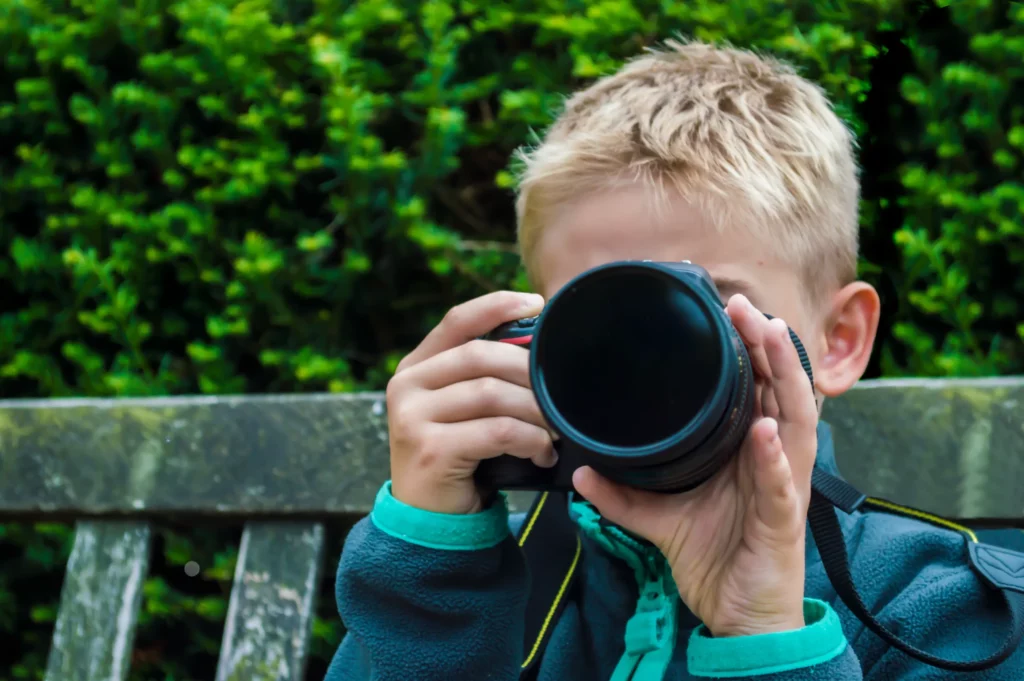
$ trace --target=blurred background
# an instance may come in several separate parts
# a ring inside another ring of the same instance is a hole
[[[602,1],[542,0],[339,1],[335,0],[3,0],[0,16],[0,393],[6,398],[380,390],[398,361],[451,305],[493,289],[526,287],[514,246],[512,150],[543,131],[566,94],[665,38],[681,35],[771,50],[823,86],[859,137],[863,182],[861,275],[880,289],[883,322],[868,377],[1024,374],[1024,3],[993,0],[926,2],[887,0]],[[132,681],[187,681],[213,678],[241,527],[163,527],[155,543],[132,664]],[[71,525],[0,523],[0,681],[41,680],[72,534]],[[345,528],[334,527],[328,550],[307,678],[319,681],[343,632],[332,598],[332,582]],[[188,560],[203,567],[194,578],[182,569]]]

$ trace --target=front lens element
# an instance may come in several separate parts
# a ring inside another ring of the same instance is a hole
[[[585,437],[613,447],[642,447],[667,439],[687,427],[715,391],[721,368],[721,347],[714,322],[686,285],[676,277],[648,268],[612,270],[584,279],[562,293],[545,315],[542,342],[534,349],[552,405],[568,423]]]

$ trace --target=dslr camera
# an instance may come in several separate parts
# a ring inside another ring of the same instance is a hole
[[[689,262],[618,261],[597,267],[576,276],[553,296],[539,316],[503,324],[484,337],[489,340],[520,345],[529,351],[531,386],[545,420],[557,436],[558,463],[548,470],[506,454],[479,463],[476,482],[485,489],[572,490],[571,475],[576,468],[587,464],[612,481],[642,489],[670,493],[693,489],[709,479],[735,455],[753,419],[755,380],[747,349],[727,314],[714,283],[706,270]],[[805,370],[813,385],[809,360],[795,332],[789,330]]]

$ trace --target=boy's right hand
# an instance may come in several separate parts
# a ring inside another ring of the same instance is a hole
[[[387,387],[387,399],[391,462],[391,493],[400,502],[428,511],[451,514],[467,514],[481,511],[484,503],[472,477],[480,460],[505,454],[532,460],[541,467],[552,467],[556,461],[553,442],[529,385],[529,353],[520,347],[498,342],[476,340],[503,323],[540,314],[545,301],[538,295],[503,291],[488,294],[452,308],[416,349],[401,361]]]

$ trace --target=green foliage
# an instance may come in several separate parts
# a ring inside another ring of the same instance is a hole
[[[924,375],[985,375],[1020,372],[1024,366],[1024,276],[1024,190],[1021,163],[1024,152],[1024,7],[1019,2],[1008,5],[980,0],[951,2],[941,25],[933,18],[904,40],[913,64],[901,81],[902,121],[918,133],[895,138],[904,160],[899,170],[902,190],[895,198],[903,207],[904,217],[893,236],[902,254],[899,270],[891,273],[894,289],[903,293],[888,312],[894,314],[893,340],[907,345],[898,364],[892,352],[886,352],[884,370]],[[896,344],[891,340],[884,349],[890,351]]]
[[[1019,3],[960,0],[946,8],[887,0],[752,0],[741,2],[638,0],[563,1],[397,0],[274,2],[266,0],[11,0],[0,8],[0,393],[10,396],[133,395],[365,389],[382,387],[395,364],[451,304],[491,289],[527,286],[514,251],[510,153],[549,123],[565,93],[613,69],[642,49],[677,34],[771,50],[823,85],[861,140],[864,184],[862,273],[882,291],[885,314],[870,375],[981,375],[1024,371],[1022,211],[1024,12]],[[211,678],[237,536],[207,531],[164,535],[151,571],[132,674],[134,680]],[[18,653],[0,653],[0,681],[40,678],[70,530],[0,525],[0,637],[19,637]],[[326,574],[309,678],[321,671],[340,637]],[[204,567],[199,579],[181,577],[188,558]]]
[[[381,386],[394,362],[450,304],[489,289],[526,286],[512,244],[510,152],[549,122],[564,92],[615,68],[644,47],[676,33],[772,50],[822,84],[865,143],[891,146],[865,174],[899,181],[865,189],[865,274],[896,293],[880,343],[886,374],[987,374],[1019,370],[1020,281],[1009,273],[1021,262],[1019,157],[1024,147],[1024,128],[1017,99],[1022,43],[1019,7],[1003,13],[981,0],[932,11],[925,28],[893,1],[711,3],[600,2],[596,3],[317,2],[310,5],[216,0],[57,3],[19,0],[0,14],[0,42],[5,52],[0,113],[0,246],[9,256],[0,267],[0,281],[9,295],[0,315],[0,386],[6,394],[42,396],[345,390]],[[872,97],[873,80],[901,78],[897,96]],[[880,59],[899,69],[879,75],[873,69]]]
[[[0,639],[18,644],[0,648],[0,680],[7,681],[37,680],[42,678],[55,616],[63,569],[69,555],[73,539],[72,527],[59,524],[40,523],[33,526],[12,524],[0,525]]]

